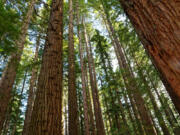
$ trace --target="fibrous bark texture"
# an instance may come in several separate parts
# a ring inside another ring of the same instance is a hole
[[[68,46],[68,73],[69,71],[68,78],[68,103],[69,109],[68,107],[69,121],[69,135],[78,135],[78,112],[77,95],[76,90],[75,73],[75,55],[74,48],[73,31],[73,0],[69,0],[69,34],[68,41],[69,39]]]
[[[180,2],[177,0],[162,0],[164,1],[154,0],[149,1],[147,0],[119,0],[126,13],[130,19],[144,46],[147,52],[151,57],[154,64],[160,73],[161,78],[173,101],[177,110],[180,114],[180,29],[180,7]]]
[[[63,30],[63,0],[53,0],[52,3],[52,7],[49,22],[47,33],[47,35],[44,52],[43,57],[42,65],[38,82],[38,86],[36,94],[36,98],[34,104],[28,135],[62,135],[62,96],[62,62]]]

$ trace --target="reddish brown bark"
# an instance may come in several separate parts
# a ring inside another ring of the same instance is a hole
[[[180,38],[179,40],[180,33],[179,31],[180,27],[180,23],[179,25],[180,20],[179,15],[180,17],[180,2],[176,0],[151,1],[143,0],[145,1],[139,0],[119,0],[126,13],[130,19],[143,44],[147,52],[151,57],[154,64],[160,73],[161,74],[161,78],[174,103],[177,110],[180,114],[180,61],[179,63],[180,55]]]
[[[69,121],[69,135],[78,135],[78,112],[77,95],[76,90],[75,73],[75,55],[74,48],[73,31],[73,9],[73,0],[69,0],[69,34],[68,41],[69,39],[68,46],[68,79],[68,103],[69,109],[68,107]]]
[[[16,76],[16,72],[20,61],[21,60],[21,56],[23,51],[26,38],[26,36],[29,24],[30,21],[32,16],[34,4],[35,4],[36,0],[31,0],[29,4],[28,12],[27,12],[26,16],[22,25],[20,36],[18,40],[16,41],[15,42],[17,48],[17,52],[12,54],[4,71],[2,77],[0,81],[0,133],[1,131],[3,126],[4,120],[5,122],[5,117],[9,102],[11,98],[11,93]]]
[[[36,94],[36,98],[34,104],[28,135],[51,135],[55,134],[62,135],[62,127],[63,129],[62,120],[62,72],[63,66],[62,62],[63,30],[63,0],[53,0],[52,3],[52,7],[49,22],[47,33],[47,35],[44,52],[43,57],[42,65],[39,77],[37,90]]]

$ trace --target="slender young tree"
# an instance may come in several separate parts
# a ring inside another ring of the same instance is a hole
[[[46,135],[55,134],[62,135],[62,127],[63,129],[62,122],[62,76],[63,78],[62,72],[63,66],[62,62],[63,30],[63,0],[53,0],[52,2],[49,23],[48,27],[47,34],[44,51],[43,56],[42,65],[39,77],[36,95],[36,97],[31,118],[30,126],[28,131],[28,135]]]
[[[78,135],[78,109],[77,98],[75,76],[75,53],[74,48],[73,31],[73,13],[74,15],[73,8],[73,0],[69,0],[69,29],[68,46],[68,79],[68,103],[69,109],[68,107],[69,121],[69,135]]]
[[[179,23],[180,19],[178,16],[180,15],[179,8],[180,5],[178,1],[170,0],[164,0],[163,2],[159,1],[149,1],[133,0],[129,1],[123,0],[119,0],[127,15],[131,21],[135,29],[147,52],[151,57],[154,64],[160,73],[161,79],[166,87],[166,88],[170,95],[175,106],[180,114],[180,84],[180,65],[179,61],[180,57],[180,48],[179,31],[180,27]]]
[[[0,81],[0,105],[1,103],[0,110],[0,133],[1,131],[3,126],[4,120],[5,122],[5,117],[9,102],[11,98],[11,94],[13,87],[13,85],[15,81],[17,69],[20,62],[22,53],[23,51],[26,38],[26,36],[29,25],[33,12],[34,6],[36,2],[36,0],[31,0],[28,4],[28,10],[26,15],[23,21],[20,34],[19,39],[15,41],[15,44],[17,48],[17,51],[13,53],[12,53],[4,71],[2,75],[2,77]]]

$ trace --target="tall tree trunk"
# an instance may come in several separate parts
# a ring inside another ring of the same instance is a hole
[[[172,0],[156,1],[152,1],[130,0],[128,1],[124,0],[119,0],[127,15],[131,21],[148,54],[151,56],[153,63],[161,74],[161,78],[169,93],[175,106],[180,114],[180,84],[180,65],[179,61],[180,57],[180,41],[179,37],[180,33],[179,31],[180,27],[179,23],[180,21],[179,15],[180,15],[179,9],[180,3],[177,1]]]
[[[28,129],[30,125],[31,116],[34,102],[35,97],[35,93],[34,89],[37,78],[37,76],[38,68],[36,64],[32,69],[32,73],[30,81],[29,92],[28,90],[29,96],[28,94],[27,108],[26,110],[24,123],[23,132],[23,133],[21,134],[26,135],[28,134],[28,130],[30,129]],[[39,50],[40,42],[41,37],[40,34],[37,36],[36,45],[36,49],[34,58],[34,62],[37,62],[38,60],[38,54]]]
[[[84,54],[83,56],[84,50],[82,44],[82,40],[81,31],[79,25],[80,25],[79,22],[79,8],[78,4],[79,4],[78,0],[77,0],[76,7],[77,11],[76,9],[77,19],[78,34],[79,44],[79,53],[80,57],[81,73],[82,86],[83,94],[83,103],[84,113],[85,129],[85,135],[90,135],[89,119],[88,116],[89,118],[88,113],[88,105],[87,100],[86,85],[85,75],[84,64]]]
[[[28,11],[25,18],[21,28],[21,31],[19,39],[15,41],[16,46],[17,48],[17,52],[12,54],[3,73],[2,77],[0,81],[0,105],[1,103],[0,110],[0,133],[1,131],[3,126],[4,120],[5,122],[5,117],[9,102],[11,98],[11,92],[13,87],[14,81],[15,83],[16,74],[19,63],[21,59],[21,57],[23,50],[26,38],[26,36],[28,28],[33,12],[33,8],[35,4],[36,0],[31,0],[29,4]]]
[[[96,121],[97,135],[105,135],[105,132],[104,125],[102,117],[102,113],[100,105],[98,91],[97,86],[96,75],[95,70],[94,63],[91,51],[91,48],[89,49],[88,45],[90,45],[89,42],[84,21],[83,22],[84,34],[86,45],[86,49],[87,53],[88,61],[89,70],[90,78],[92,93],[94,107],[95,119]]]
[[[69,109],[68,107],[69,115],[69,135],[78,135],[78,113],[77,96],[76,90],[75,73],[75,58],[73,34],[73,4],[73,0],[69,0],[69,34],[68,41],[69,39],[68,48],[68,64],[69,62],[68,71],[68,101]]]
[[[62,122],[62,83],[63,73],[62,75],[63,67],[62,59],[63,33],[63,0],[53,0],[52,3],[52,7],[49,22],[46,41],[44,51],[42,65],[39,77],[37,90],[36,93],[36,97],[31,118],[30,127],[28,133],[28,135],[46,135],[55,134],[62,135],[62,127],[63,129]]]

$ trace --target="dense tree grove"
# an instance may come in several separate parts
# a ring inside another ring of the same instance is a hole
[[[60,0],[0,0],[0,135],[180,135],[180,17],[180,2],[175,0],[165,0],[161,1],[155,0]]]

